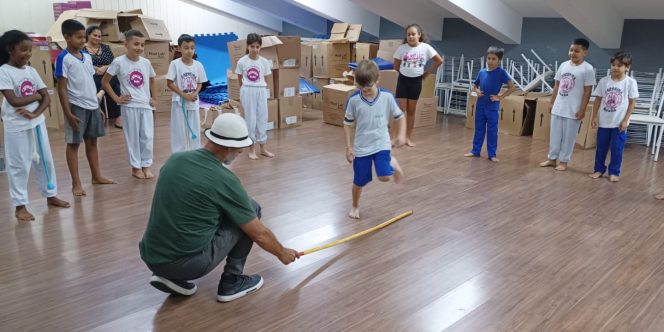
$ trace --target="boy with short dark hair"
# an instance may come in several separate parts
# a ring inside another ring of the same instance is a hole
[[[355,72],[355,79],[356,85],[360,90],[350,96],[346,104],[344,127],[346,146],[346,157],[348,162],[353,164],[354,176],[352,191],[352,207],[349,213],[350,218],[359,219],[359,201],[363,187],[372,180],[372,165],[374,165],[377,176],[381,182],[386,182],[392,179],[397,183],[402,179],[403,172],[396,159],[391,154],[391,144],[388,126],[391,118],[395,120],[397,135],[394,145],[398,147],[403,146],[406,141],[406,130],[404,114],[400,109],[394,96],[388,91],[376,86],[379,78],[379,71],[377,65],[372,61],[364,60],[359,63]],[[355,125],[355,134],[353,143],[351,125]]]
[[[109,96],[121,106],[121,115],[124,120],[123,128],[128,156],[129,163],[132,168],[132,176],[139,179],[150,179],[155,177],[150,168],[153,161],[153,146],[154,122],[152,109],[156,103],[154,96],[156,97],[155,72],[149,60],[141,56],[145,47],[145,37],[140,31],[130,30],[125,33],[127,53],[113,60],[102,80],[102,86]],[[111,87],[110,82],[113,76],[117,76],[120,82],[122,95],[118,96]]]
[[[105,136],[104,116],[99,107],[96,89],[93,76],[95,72],[91,56],[83,50],[86,41],[85,28],[79,21],[68,19],[62,23],[61,30],[68,47],[62,51],[56,60],[55,69],[55,76],[58,82],[58,93],[65,118],[65,140],[67,144],[66,157],[72,180],[72,191],[75,196],[85,196],[86,193],[82,186],[79,174],[78,161],[78,150],[81,142],[85,143],[86,154],[91,171],[93,184],[112,184],[116,182],[101,175],[97,143],[97,138]]]

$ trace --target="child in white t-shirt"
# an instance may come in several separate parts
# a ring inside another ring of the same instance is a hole
[[[133,176],[139,179],[149,179],[155,177],[150,168],[153,161],[153,138],[154,130],[153,107],[157,104],[153,98],[156,94],[155,78],[156,74],[149,60],[142,57],[145,45],[145,37],[140,31],[130,30],[125,33],[127,53],[113,60],[102,80],[102,86],[106,92],[117,104],[121,105],[121,115],[124,120],[123,128],[128,156]],[[122,95],[118,96],[111,87],[110,82],[113,76],[117,76],[121,86]]]
[[[202,64],[193,59],[195,52],[195,41],[193,37],[184,33],[178,39],[178,44],[182,57],[172,61],[169,66],[168,72],[166,76],[168,89],[172,90],[171,128],[171,147],[172,153],[189,150],[193,150],[201,147],[200,133],[200,126],[199,103],[198,94],[202,87],[202,83],[208,80]]]
[[[585,116],[586,108],[589,101],[593,85],[596,83],[593,66],[583,60],[588,54],[589,42],[585,39],[580,38],[573,41],[568,52],[570,60],[561,64],[555,76],[556,81],[551,98],[552,109],[548,110],[552,113],[548,160],[539,164],[541,167],[554,166],[557,171],[565,171],[571,158],[581,121]]]
[[[31,56],[32,42],[29,36],[19,30],[11,30],[4,33],[0,38],[0,91],[4,97],[2,105],[2,119],[4,123],[4,131],[5,153],[10,197],[15,208],[15,217],[20,221],[30,221],[36,219],[26,208],[29,201],[27,185],[31,166],[35,168],[40,190],[43,197],[47,197],[47,204],[52,206],[68,208],[71,204],[57,198],[56,175],[43,113],[50,104],[50,99],[45,84],[39,76],[36,70],[28,65]]]
[[[610,182],[618,182],[619,178],[624,148],[627,137],[627,128],[629,124],[629,119],[634,109],[636,100],[639,96],[637,82],[627,75],[632,63],[632,57],[629,52],[619,51],[611,58],[611,75],[601,79],[593,93],[595,97],[593,118],[591,124],[594,129],[598,126],[597,143],[594,170],[590,177],[596,179],[601,177],[607,170],[605,163],[608,151],[612,151],[608,170]]]
[[[249,137],[257,144],[250,146],[249,157],[252,161],[258,159],[256,151],[256,145],[259,145],[261,155],[271,158],[275,156],[272,152],[268,151],[265,145],[267,141],[267,136],[268,108],[267,104],[268,94],[267,86],[264,76],[271,75],[272,63],[259,55],[260,50],[262,43],[262,39],[258,34],[250,33],[247,37],[246,41],[247,47],[247,54],[239,60],[235,71],[241,82],[240,97],[249,133]]]

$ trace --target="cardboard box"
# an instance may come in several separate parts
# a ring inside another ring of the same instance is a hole
[[[438,102],[438,97],[429,97],[427,98],[419,98],[416,105],[416,111],[414,128],[432,126],[436,125],[438,112],[437,108]]]
[[[290,68],[288,69],[281,69],[273,70],[274,85],[275,93],[276,98],[291,97],[299,95],[299,69],[295,68]]]
[[[436,75],[429,75],[423,80],[422,85],[422,87],[420,95],[420,98],[431,98],[435,96],[436,84]]]
[[[123,43],[106,43],[111,49],[112,52],[114,57],[118,57],[122,55],[126,54],[127,50],[125,44]]]
[[[589,102],[587,107],[585,116],[580,125],[579,132],[577,136],[576,142],[576,146],[577,146],[583,149],[591,149],[596,147],[596,143],[598,128],[591,128],[591,122],[593,115],[593,103]]]
[[[358,42],[362,29],[362,25],[360,24],[350,24],[348,25],[348,29],[346,32],[345,37],[348,41],[353,43]]]
[[[383,88],[389,90],[392,94],[396,95],[396,89],[399,72],[395,70],[381,70],[378,85]]]
[[[466,118],[465,127],[470,129],[474,129],[475,127],[475,114],[477,102],[477,94],[473,93],[469,95],[468,100],[466,112]]]
[[[261,56],[272,62],[272,69],[279,69],[279,61],[276,46],[283,43],[275,36],[262,36],[260,55]],[[237,41],[227,42],[227,46],[228,50],[231,68],[234,72],[240,58],[247,54],[247,50],[246,39],[238,40]]]
[[[167,84],[167,80],[165,75],[159,75],[155,78],[156,92],[157,94],[155,98],[157,102],[157,105],[155,105],[155,112],[170,112],[172,107],[172,91],[168,88]]]
[[[343,122],[346,103],[348,99],[357,89],[356,87],[342,84],[332,84],[323,87],[323,106],[323,121],[326,123],[339,126],[343,126]]]
[[[312,108],[320,110],[324,109],[323,108],[323,87],[329,84],[329,80],[325,78],[319,78],[315,77],[311,79],[311,83],[322,93],[314,94],[313,97],[313,106]]]
[[[314,95],[316,95],[317,94],[309,93],[311,94],[306,94],[302,95],[303,103],[303,108],[306,109],[313,109],[314,107]]]
[[[278,99],[279,109],[279,123],[278,127],[281,129],[285,128],[289,128],[301,126],[302,122],[302,96],[295,96],[293,97],[286,97]]]
[[[118,12],[111,10],[84,9],[76,11],[76,19],[80,21],[82,17],[86,19],[86,21],[82,23],[86,26],[95,25],[99,26],[102,32],[102,41],[108,42],[119,41],[123,40],[123,36],[120,29],[118,19]],[[57,27],[60,28],[62,22],[56,22]],[[66,12],[59,17],[58,21],[68,13]],[[63,42],[64,38],[62,38]]]
[[[241,86],[240,81],[238,75],[229,70],[227,70],[227,90],[228,98],[230,99],[239,101],[240,99],[240,88]]]
[[[279,101],[276,99],[269,99],[268,102],[268,117],[267,130],[271,130],[280,128],[279,127]]]
[[[380,40],[377,55],[376,56],[388,61],[393,60],[394,53],[395,53],[399,46],[403,43],[403,39],[393,39],[389,40]]]
[[[330,33],[330,40],[345,40],[346,34],[347,31],[349,27],[349,23],[338,22],[340,23],[334,23]]]
[[[538,140],[542,140],[549,143],[550,137],[550,131],[551,113],[548,111],[551,107],[550,96],[542,96],[537,99],[536,104],[536,109],[534,121],[533,134],[533,139]]]
[[[274,83],[274,74],[272,74],[264,77],[265,80],[267,85],[268,93],[268,99],[273,99],[277,98],[275,94],[276,90]],[[299,82],[298,85],[299,87]]]
[[[171,42],[172,40],[164,21],[159,19],[154,18],[135,13],[121,13],[117,15],[121,25],[126,26],[128,23],[130,28],[142,32],[145,36],[147,40],[154,41],[164,41]],[[122,31],[126,31],[124,28]]]
[[[53,66],[52,67],[50,48],[48,45],[44,45],[40,46],[32,46],[32,55],[28,64],[35,69],[48,88],[54,88],[55,86]]]
[[[279,68],[299,68],[301,65],[301,43],[300,36],[280,36],[278,37],[282,44],[276,46],[277,54],[279,62]]]
[[[353,43],[351,47],[351,61],[356,63],[362,60],[370,60],[376,58],[378,49],[378,44],[368,43]]]
[[[503,99],[500,105],[499,131],[508,134],[518,136],[530,136],[533,132],[536,108],[536,99],[546,94],[530,92],[524,95],[519,93],[515,93]]]
[[[155,71],[156,75],[163,75],[167,74],[170,63],[169,54],[169,50],[170,46],[168,42],[146,42],[143,57],[147,58],[151,63]]]
[[[340,77],[338,78],[330,78],[329,80],[329,84],[337,84],[354,85],[354,79],[351,78],[353,77]]]
[[[313,67],[313,75],[320,77],[343,77],[343,72],[348,70],[348,64],[350,61],[350,44],[346,43],[323,42],[312,45]]]
[[[299,73],[301,77],[308,78],[306,79],[313,77],[313,71],[312,46],[308,44],[301,44],[300,65],[300,69]]]
[[[57,91],[56,89],[48,88],[47,91],[49,95],[50,99],[50,104],[44,112],[45,120],[47,128],[51,129],[60,130],[64,129],[64,115]]]

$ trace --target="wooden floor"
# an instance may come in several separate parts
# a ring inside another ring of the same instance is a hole
[[[412,208],[414,215],[380,231],[343,245],[306,256],[287,267],[257,246],[251,253],[245,272],[262,274],[266,285],[257,293],[228,304],[214,301],[221,267],[197,282],[200,291],[190,298],[169,297],[147,285],[151,274],[139,258],[138,245],[146,224],[155,182],[130,178],[121,131],[114,129],[101,141],[103,172],[122,183],[114,186],[85,186],[89,196],[74,200],[66,167],[62,132],[50,131],[61,198],[73,201],[71,209],[48,209],[32,181],[29,207],[38,220],[27,223],[16,223],[8,196],[6,175],[0,176],[0,331],[11,331],[400,331],[664,331],[664,205],[652,197],[664,189],[664,165],[652,162],[643,145],[627,145],[621,183],[613,184],[604,179],[592,180],[585,175],[592,170],[594,151],[576,149],[570,171],[562,173],[536,167],[546,156],[547,144],[529,138],[500,135],[499,163],[461,157],[469,148],[473,131],[463,128],[463,118],[442,117],[437,127],[416,129],[417,147],[395,151],[408,177],[402,185],[372,182],[364,192],[360,222],[345,218],[350,205],[351,168],[345,160],[342,128],[321,124],[320,113],[310,113],[303,127],[270,133],[270,144],[278,158],[251,162],[243,154],[232,167],[253,197],[263,205],[263,220],[286,246],[302,250],[363,230]],[[155,167],[162,165],[170,153],[167,114],[156,117]],[[82,177],[89,183],[89,170],[81,153]]]

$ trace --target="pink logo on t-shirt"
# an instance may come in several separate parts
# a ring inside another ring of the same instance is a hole
[[[257,67],[252,67],[247,70],[247,76],[248,80],[252,82],[256,82],[259,81],[260,77],[260,72]]]
[[[197,87],[198,81],[197,77],[192,73],[190,72],[186,72],[181,75],[181,79],[183,83],[183,92],[188,93],[195,91]]]
[[[575,84],[575,76],[571,74],[567,73],[562,75],[560,82],[559,88],[560,92],[564,95],[566,95],[574,88]]]
[[[605,110],[608,109],[607,111],[615,111],[617,107],[621,105],[623,97],[622,91],[620,89],[616,88],[610,88],[606,90],[605,102],[605,106],[606,106]]]
[[[35,88],[34,83],[27,79],[26,79],[19,84],[19,96],[30,96],[35,94],[36,93],[36,89]]]
[[[139,71],[138,70],[134,70],[129,74],[128,79],[129,79],[129,83],[136,88],[141,88],[144,82],[144,78],[143,74]]]

